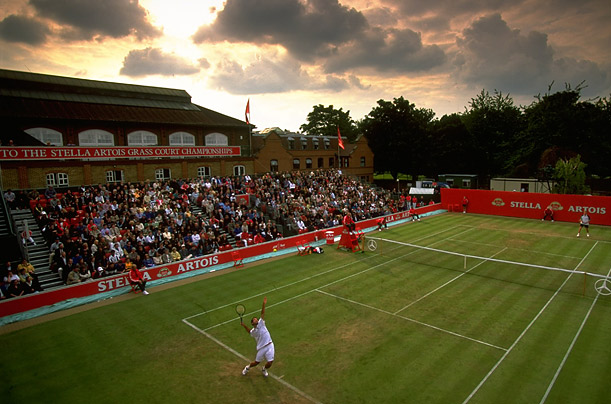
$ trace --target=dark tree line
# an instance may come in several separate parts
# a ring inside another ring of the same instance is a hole
[[[417,107],[402,97],[390,101],[382,100],[358,123],[349,118],[349,112],[318,105],[308,117],[308,123],[301,127],[306,133],[336,135],[338,125],[349,141],[361,134],[366,136],[368,143],[375,155],[375,171],[391,173],[395,179],[398,173],[410,174],[414,179],[421,175],[432,177],[445,173],[474,173],[487,178],[498,176],[553,178],[557,161],[565,161],[580,156],[587,176],[611,177],[611,104],[608,98],[593,100],[581,100],[581,87],[573,88],[567,85],[563,91],[536,96],[529,106],[517,106],[511,97],[495,91],[493,95],[484,90],[471,100],[464,112],[446,115],[437,120],[432,110]]]

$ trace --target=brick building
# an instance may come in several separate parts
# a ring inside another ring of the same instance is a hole
[[[338,136],[314,136],[284,131],[278,128],[268,128],[252,135],[252,148],[255,159],[254,169],[256,173],[280,171],[325,169],[340,167],[345,174],[357,177],[368,182],[373,182],[373,170],[374,156],[364,137],[360,136],[355,143],[344,142],[344,149],[338,148]],[[338,150],[341,163],[338,166]]]
[[[373,155],[363,136],[353,144],[344,141],[345,149],[338,149],[337,137],[308,136],[285,132],[277,128],[262,131],[251,135],[251,125],[192,103],[190,95],[182,90],[79,79],[7,70],[0,70],[0,169],[3,189],[41,189],[51,185],[60,188],[111,182],[128,182],[209,176],[226,176],[281,171],[337,168],[338,150],[342,168],[346,174],[353,175],[367,181],[373,181]],[[146,157],[66,158],[34,158],[31,153],[23,158],[6,158],[8,148],[45,147],[64,152],[63,156],[88,148],[112,150],[130,149],[197,148],[223,148],[231,150],[230,154]]]

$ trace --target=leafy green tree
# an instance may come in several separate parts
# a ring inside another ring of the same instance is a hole
[[[476,172],[477,166],[476,167],[477,156],[474,138],[463,123],[459,114],[455,113],[450,115],[444,115],[441,119],[433,121],[430,126],[430,134],[432,149],[429,170],[432,176],[445,173],[472,173]]]
[[[520,162],[519,155],[519,150],[524,146],[519,136],[524,127],[523,115],[520,108],[515,106],[512,98],[497,91],[492,95],[483,89],[479,95],[471,100],[462,117],[463,122],[474,138],[477,155],[478,174],[485,176],[504,175],[509,175]]]
[[[343,111],[343,108],[334,109],[332,104],[326,107],[321,104],[313,107],[313,110],[307,115],[307,123],[300,126],[300,130],[307,135],[332,136],[337,136],[338,126],[343,139],[348,139],[348,141],[354,141],[357,136],[357,126],[350,116],[350,111]]]
[[[586,164],[581,161],[581,157],[578,155],[570,159],[559,159],[556,164],[555,171],[555,177],[557,182],[554,188],[555,193],[566,194],[581,194],[588,193],[589,189],[585,184],[586,175],[585,170]]]
[[[392,101],[378,100],[377,105],[360,123],[360,129],[367,139],[369,146],[375,155],[374,170],[380,173],[389,172],[396,180],[398,173],[406,173],[411,174],[413,178],[418,178],[419,174],[423,172],[430,156],[430,144],[428,134],[429,125],[434,117],[434,112],[429,109],[420,109],[401,96]]]
[[[583,82],[574,89],[567,84],[565,90],[554,93],[549,92],[542,96],[538,95],[537,100],[525,109],[525,118],[528,124],[523,137],[523,144],[529,145],[530,149],[522,158],[531,166],[541,168],[548,164],[555,164],[555,161],[551,162],[546,152],[551,149],[558,149],[568,151],[573,155],[579,153],[583,161],[587,163],[587,170],[590,174],[607,175],[611,174],[611,168],[608,162],[611,151],[611,140],[608,135],[611,131],[611,109],[606,99],[599,100],[595,103],[588,101],[580,101]]]

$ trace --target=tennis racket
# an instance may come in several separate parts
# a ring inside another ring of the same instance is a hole
[[[244,322],[243,321],[242,319],[245,312],[245,306],[241,304],[237,304],[235,308],[236,313],[239,315],[240,319],[240,323]]]

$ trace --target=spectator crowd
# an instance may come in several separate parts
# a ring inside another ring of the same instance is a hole
[[[4,197],[12,208],[27,208],[32,210],[50,250],[51,269],[60,274],[64,283],[71,284],[128,271],[134,265],[140,268],[152,267],[245,245],[273,240],[284,236],[341,225],[343,215],[349,214],[356,222],[411,208],[412,201],[406,193],[392,198],[390,192],[344,175],[339,170],[318,170],[313,171],[277,172],[254,176],[220,177],[127,183],[109,183],[105,185],[86,186],[60,193],[51,186],[42,193],[35,191],[14,193],[9,189]]]

